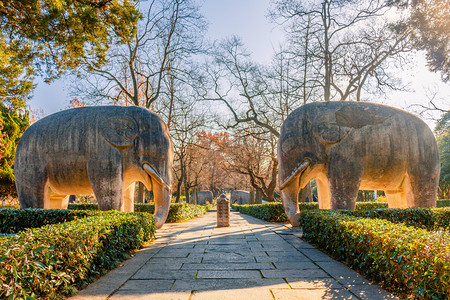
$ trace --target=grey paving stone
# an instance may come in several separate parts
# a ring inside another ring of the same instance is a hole
[[[370,285],[370,282],[361,275],[339,262],[335,261],[330,262],[317,262],[317,266],[318,265],[335,279],[345,286],[356,285]]]
[[[197,272],[194,270],[170,270],[166,269],[154,270],[149,270],[141,269],[131,278],[136,280],[139,279],[194,279],[196,275]]]
[[[237,262],[244,263],[251,262],[255,262],[255,257],[250,255],[241,255],[233,253],[205,253],[203,256],[202,262],[206,263],[210,263],[215,262],[213,263],[231,262],[229,263]]]
[[[139,271],[144,271],[144,272],[148,271],[159,270],[165,270],[163,269],[170,270],[180,270],[183,264],[182,262],[174,262],[169,264],[156,262],[158,261],[156,260],[151,260],[153,261],[147,263],[140,268]]]
[[[371,284],[366,284],[362,285],[352,285],[346,286],[349,290],[360,298],[364,300],[388,300],[399,299],[399,298],[386,291],[375,285]]]
[[[257,263],[253,262],[251,263],[209,263],[193,264],[187,263],[183,265],[181,269],[194,270],[251,270],[272,269],[276,269],[272,263]]]
[[[260,278],[262,277],[260,272],[256,270],[199,270],[197,276],[197,278],[202,279],[214,279],[218,278],[223,279],[230,279],[241,278],[245,279],[252,278]]]
[[[313,262],[307,261],[297,261],[295,262],[275,262],[273,263],[277,269],[319,269],[319,267],[315,264]]]
[[[295,289],[315,289],[319,288],[324,289],[344,289],[344,287],[335,280],[331,278],[286,278],[286,280],[291,287]]]
[[[153,280],[129,280],[118,290],[123,294],[142,294],[149,293],[157,291],[165,291],[170,289],[173,284],[175,280],[171,279],[172,280],[166,280],[157,279]]]
[[[192,249],[163,249],[157,253],[152,257],[157,258],[163,258],[161,257],[170,258],[184,258],[188,256],[190,254],[191,250]]]
[[[196,300],[234,300],[238,299],[253,300],[273,300],[273,297],[269,289],[263,288],[248,288],[246,289],[228,290],[198,291],[194,291],[191,299]]]
[[[320,269],[277,269],[275,270],[261,270],[261,272],[264,278],[330,278],[330,276]]]
[[[272,289],[272,292],[276,300],[290,300],[294,299],[299,300],[309,300],[334,299],[332,300],[339,299],[344,299],[348,300],[359,299],[353,295],[349,292],[343,289]]]
[[[168,300],[189,300],[191,296],[191,292],[176,292],[164,291],[154,292],[143,294],[134,294],[131,291],[127,292],[119,292],[107,299],[118,300],[163,300],[161,299]]]
[[[314,261],[321,262],[332,262],[335,260],[322,252],[316,249],[299,249],[299,251],[305,255],[305,256]]]
[[[199,256],[190,255],[189,257],[185,258],[179,258],[159,257],[161,258],[155,257],[157,258],[153,257],[147,262],[150,263],[166,264],[168,265],[180,263],[201,263],[202,257],[201,255]]]
[[[310,261],[307,257],[297,256],[257,256],[255,255],[256,262],[310,262]]]
[[[292,249],[291,251],[278,251],[268,250],[264,252],[266,252],[268,256],[275,257],[295,257],[299,259],[305,259],[306,257],[305,255],[293,248]]]
[[[214,290],[221,290],[249,288],[259,287],[263,287],[268,289],[275,288],[289,288],[288,284],[282,279],[197,279],[195,280],[176,280],[171,290],[172,291],[189,291],[193,290],[197,291]]]

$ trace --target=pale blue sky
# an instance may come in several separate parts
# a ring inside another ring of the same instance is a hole
[[[206,37],[211,40],[220,39],[234,35],[240,36],[246,47],[252,54],[253,59],[261,63],[269,62],[275,50],[283,39],[280,29],[274,27],[266,18],[267,11],[271,0],[203,0],[202,12],[210,24]],[[411,82],[411,92],[395,92],[387,99],[380,99],[380,103],[386,104],[411,111],[415,111],[410,107],[411,103],[427,104],[426,91],[430,89],[438,90],[436,103],[450,110],[450,85],[441,83],[439,75],[426,71],[424,58],[419,56],[408,70],[402,71],[402,75],[406,80]],[[68,94],[69,83],[62,79],[50,85],[39,81],[33,97],[29,104],[33,110],[44,110],[44,116],[69,107],[70,98]],[[434,126],[434,121],[426,120],[430,127]]]

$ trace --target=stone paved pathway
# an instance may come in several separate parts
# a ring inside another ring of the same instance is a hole
[[[206,215],[184,223],[174,224],[165,224],[157,233],[157,240],[135,254],[133,258],[123,262],[122,266],[112,271],[72,298],[77,300],[86,299],[187,299],[243,299],[247,300],[286,299],[397,299],[389,293],[372,284],[361,276],[344,265],[334,260],[300,239],[301,231],[286,224],[270,223],[235,212],[231,212],[231,227],[216,228],[216,211],[210,211]]]

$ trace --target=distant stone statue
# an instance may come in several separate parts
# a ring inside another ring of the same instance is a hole
[[[137,107],[102,106],[98,107],[83,107],[62,111],[46,117],[31,125],[25,132],[19,142],[15,158],[15,177],[19,201],[22,208],[68,208],[68,194],[95,194],[100,210],[110,210],[133,211],[134,186],[136,181],[142,182],[148,189],[153,191],[155,204],[155,222],[157,227],[161,227],[166,220],[171,200],[172,167],[173,155],[172,144],[167,127],[160,117],[146,109]]]
[[[381,105],[357,102],[321,102],[306,104],[292,112],[283,123],[278,145],[279,183],[283,205],[290,222],[294,225],[298,225],[298,190],[305,187],[311,179],[316,178],[319,207],[327,209],[354,209],[358,190],[385,190],[389,207],[395,208],[418,207],[431,207],[436,205],[436,196],[439,178],[440,166],[437,144],[432,132],[425,123],[413,115],[397,109]]]
[[[210,191],[198,191],[197,196],[197,204],[204,205],[208,202],[209,203],[211,204],[213,200],[213,193]]]
[[[247,191],[239,190],[235,190],[231,192],[231,194],[230,199],[231,203],[241,205],[246,204],[250,204],[250,193]]]

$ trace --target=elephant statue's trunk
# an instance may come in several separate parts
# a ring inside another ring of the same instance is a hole
[[[165,222],[169,211],[171,200],[171,186],[167,183],[165,181],[153,167],[146,163],[143,166],[143,167],[150,177],[152,182],[152,189],[154,197],[155,207],[154,218],[155,216],[155,224],[157,228],[161,228]]]
[[[304,159],[294,170],[280,185],[280,189],[282,202],[285,209],[286,214],[290,223],[294,226],[299,226],[299,219],[298,221],[300,210],[299,212],[298,201],[299,181],[302,174],[311,164],[309,159]]]

